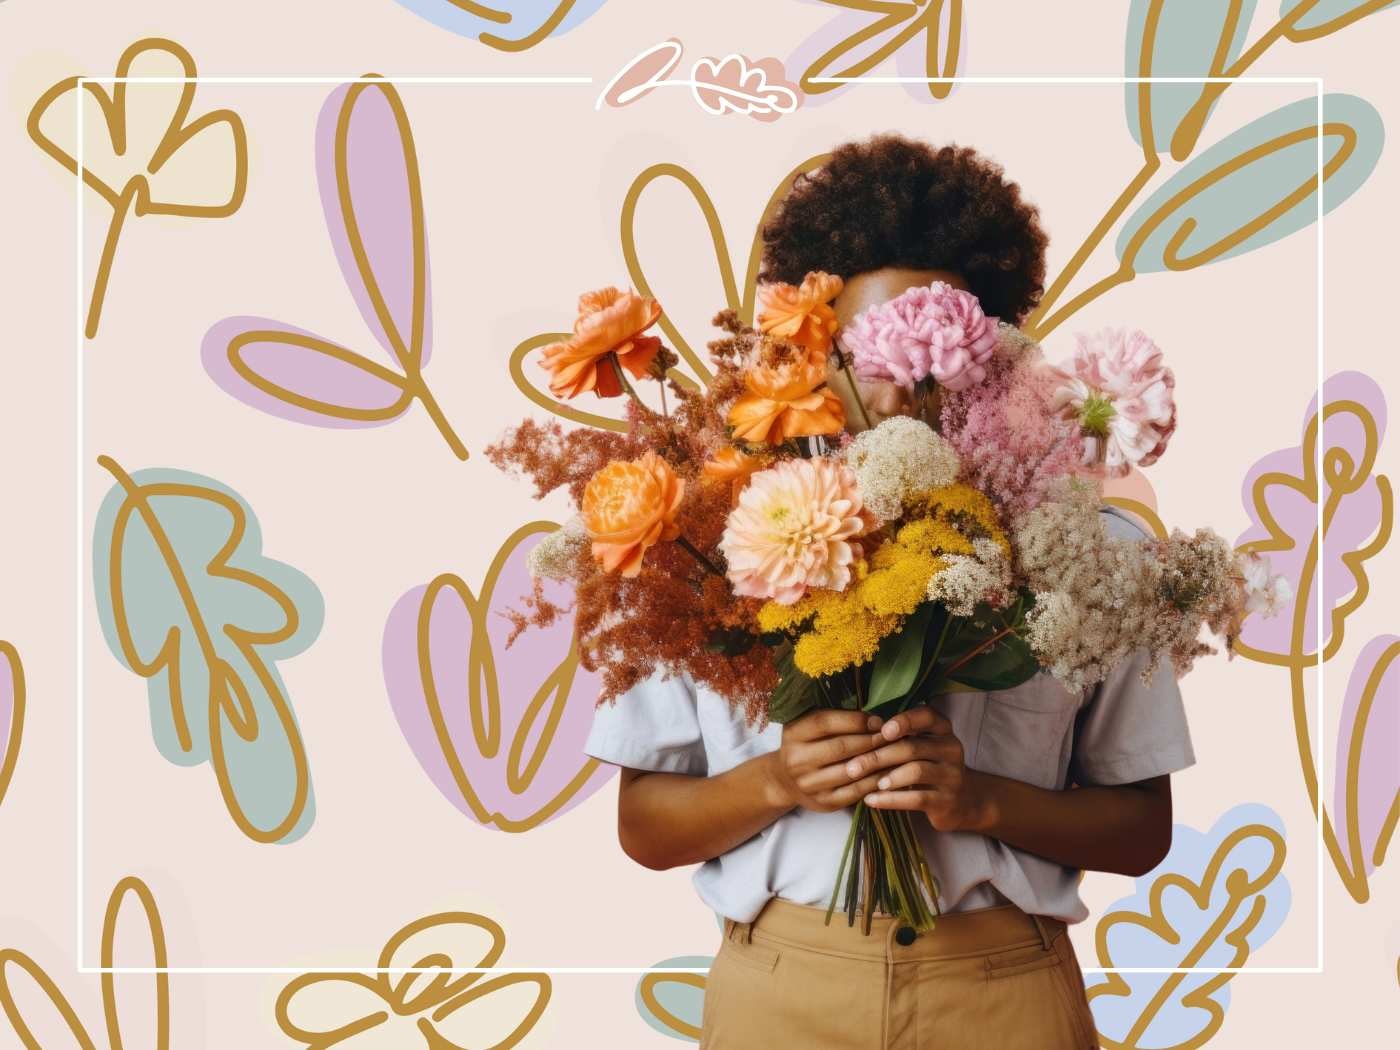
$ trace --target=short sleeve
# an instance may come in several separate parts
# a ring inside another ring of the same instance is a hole
[[[1149,683],[1142,682],[1141,675],[1151,656],[1144,647],[1122,662],[1097,686],[1079,712],[1072,752],[1070,774],[1077,783],[1105,785],[1129,783],[1182,770],[1195,762],[1186,719],[1182,695],[1169,661],[1164,660],[1155,670]]]
[[[686,677],[658,671],[615,699],[601,704],[596,708],[591,728],[583,749],[586,754],[605,762],[629,768],[703,776],[707,773],[707,761],[693,688]]]
[[[1134,782],[1186,769],[1195,762],[1181,691],[1169,660],[1164,657],[1147,684],[1141,678],[1152,654],[1143,647],[1116,666],[1104,680],[1096,685],[1078,715],[1069,775],[1078,783],[1108,785]],[[1111,535],[1143,537],[1146,532],[1115,508],[1104,508],[1105,527]]]

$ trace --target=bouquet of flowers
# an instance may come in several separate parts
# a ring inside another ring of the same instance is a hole
[[[912,289],[839,325],[830,303],[843,287],[839,277],[813,272],[799,285],[761,284],[756,325],[745,325],[732,310],[717,314],[712,381],[703,389],[672,377],[677,356],[649,331],[662,314],[657,300],[613,287],[582,295],[572,336],[541,351],[555,396],[629,397],[625,433],[524,420],[487,451],[497,465],[532,477],[539,496],[563,488],[578,514],[536,546],[531,572],[574,585],[571,610],[549,603],[540,587],[516,616],[516,632],[572,612],[584,666],[601,674],[608,701],[664,666],[743,706],[751,720],[785,723],[816,707],[854,708],[887,716],[945,692],[1008,690],[1044,670],[1072,690],[1088,689],[1136,649],[1149,650],[1148,678],[1164,660],[1180,676],[1205,652],[1202,626],[1232,645],[1248,612],[1273,610],[1287,599],[1286,585],[1257,554],[1237,554],[1210,529],[1134,541],[1108,535],[1100,514],[1103,481],[1158,460],[1175,429],[1174,379],[1157,346],[1141,332],[1110,330],[1082,337],[1070,361],[1052,367],[1033,341],[984,314],[975,295],[940,282]],[[857,806],[836,873],[828,920],[840,899],[850,922],[884,911],[922,930],[936,921],[938,892],[907,813]],[[857,378],[897,383],[907,396],[908,412],[877,421],[859,398]],[[657,409],[636,392],[643,381],[660,384]],[[857,393],[850,420],[835,382]]]

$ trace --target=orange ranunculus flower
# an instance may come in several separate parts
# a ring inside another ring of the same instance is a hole
[[[819,271],[815,271],[807,274],[800,286],[783,283],[760,284],[758,291],[760,306],[758,325],[762,332],[785,338],[823,356],[829,352],[838,323],[835,313],[828,304],[843,288],[842,278]]]
[[[632,578],[639,574],[645,550],[660,540],[674,540],[680,535],[676,520],[684,491],[684,482],[676,476],[669,465],[651,450],[635,461],[613,461],[596,473],[585,488],[581,504],[581,519],[592,541],[591,550],[603,570]]]
[[[835,391],[823,385],[826,375],[825,365],[809,358],[772,365],[752,365],[745,373],[746,392],[737,399],[727,417],[736,439],[757,443],[779,444],[793,437],[834,434],[845,426],[844,407]]]
[[[543,365],[550,374],[549,387],[554,396],[569,399],[591,389],[600,397],[618,396],[624,391],[611,362],[604,357],[615,353],[618,362],[638,379],[643,378],[661,345],[660,338],[640,334],[658,320],[662,310],[656,299],[609,287],[580,295],[573,337],[543,348]]]
[[[717,482],[728,481],[731,485],[732,498],[736,500],[751,476],[768,465],[770,460],[766,457],[748,454],[733,446],[726,446],[715,454],[713,458],[703,464],[702,475],[708,480]]]

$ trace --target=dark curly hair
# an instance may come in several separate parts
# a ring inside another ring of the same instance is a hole
[[[988,314],[1018,324],[1039,300],[1043,290],[1047,237],[1040,224],[1038,210],[1022,198],[1018,185],[1006,179],[1000,166],[969,147],[949,145],[936,148],[894,133],[840,145],[818,169],[799,175],[761,232],[764,243],[760,280],[799,283],[808,271],[821,270],[846,277],[887,266],[949,270],[962,274]]]

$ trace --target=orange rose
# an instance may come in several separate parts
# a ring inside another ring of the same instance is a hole
[[[748,454],[733,446],[726,446],[702,466],[702,472],[705,479],[717,482],[728,481],[731,485],[732,498],[736,500],[752,474],[768,466],[769,458]]]
[[[835,313],[828,304],[843,288],[842,278],[819,271],[807,273],[800,287],[784,283],[760,284],[758,292],[761,307],[758,316],[758,326],[762,332],[785,338],[823,356],[829,352],[838,323]]]
[[[736,439],[759,443],[779,444],[792,437],[834,434],[845,426],[845,412],[839,396],[829,387],[823,385],[826,374],[824,364],[807,358],[775,365],[754,365],[745,372],[746,393],[737,398],[727,417]]]
[[[614,354],[618,363],[639,379],[644,377],[661,344],[660,338],[640,334],[658,320],[662,309],[656,299],[610,287],[580,295],[574,333],[570,339],[543,348],[543,365],[550,374],[549,385],[554,396],[569,399],[591,389],[600,397],[619,396],[624,390],[612,364],[605,355]]]
[[[684,492],[684,482],[676,476],[668,464],[649,450],[637,461],[613,461],[596,473],[586,486],[581,505],[581,519],[590,537],[592,554],[605,572],[617,572],[626,577],[638,576],[646,549],[661,540],[674,540],[680,535],[676,520]]]

